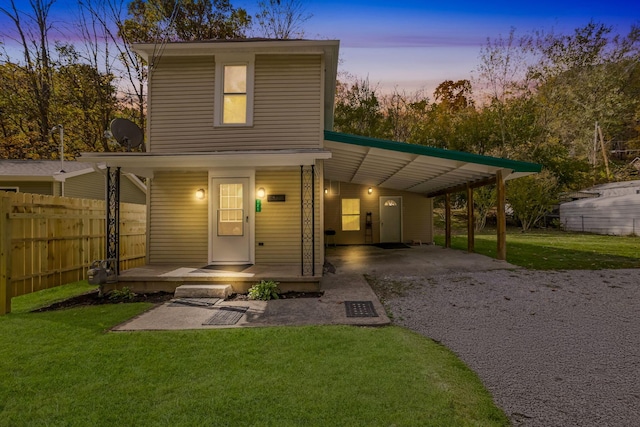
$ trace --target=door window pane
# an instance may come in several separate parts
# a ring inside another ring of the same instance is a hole
[[[242,236],[244,233],[243,189],[243,185],[239,183],[234,183],[230,184],[219,184],[219,206],[217,218],[217,231],[218,236]]]

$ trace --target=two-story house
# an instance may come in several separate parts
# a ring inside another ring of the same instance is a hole
[[[135,45],[135,50],[149,62],[147,153],[83,153],[83,161],[101,162],[148,178],[148,265],[185,266],[173,272],[200,277],[207,275],[202,267],[223,269],[227,265],[255,266],[244,272],[248,284],[259,269],[263,276],[295,283],[317,283],[322,273],[327,235],[336,244],[359,244],[385,242],[432,242],[432,195],[467,183],[495,179],[497,171],[513,178],[540,170],[536,165],[332,132],[339,42],[331,40],[247,40]],[[249,287],[245,284],[234,285],[239,292]],[[145,286],[153,287],[149,278]]]

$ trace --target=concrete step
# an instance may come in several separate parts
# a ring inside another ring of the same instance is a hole
[[[213,297],[225,299],[234,292],[230,284],[218,284],[214,285],[210,284],[190,284],[188,285],[182,285],[176,288],[174,295],[177,298],[198,298]]]

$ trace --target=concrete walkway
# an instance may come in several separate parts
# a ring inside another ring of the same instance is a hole
[[[115,327],[114,331],[205,329],[267,326],[328,325],[333,324],[370,326],[378,326],[391,324],[384,308],[364,278],[364,274],[371,274],[377,277],[392,275],[420,275],[454,271],[478,271],[496,269],[517,268],[509,264],[480,255],[445,249],[430,244],[403,249],[382,249],[372,246],[347,246],[327,249],[327,260],[335,268],[335,272],[326,272],[319,284],[324,295],[318,298],[283,299],[267,301],[219,301],[209,307],[188,306],[168,302],[122,324]],[[206,325],[207,320],[221,307],[248,307],[245,314],[233,325]],[[377,317],[347,317],[344,301],[371,301]]]

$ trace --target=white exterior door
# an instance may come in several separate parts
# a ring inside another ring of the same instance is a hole
[[[399,196],[381,196],[379,201],[380,205],[380,243],[401,242],[402,240],[402,198]]]
[[[249,189],[250,178],[243,177],[238,178],[211,178],[211,211],[210,264],[238,264],[251,263],[251,244],[252,240],[250,222],[251,208]]]

